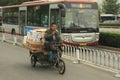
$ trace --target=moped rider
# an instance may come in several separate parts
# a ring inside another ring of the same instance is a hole
[[[54,46],[51,45],[52,41],[54,44],[54,42],[63,44],[62,43],[62,40],[60,34],[57,29],[57,24],[56,23],[52,23],[50,26],[50,28],[46,30],[44,37],[45,39],[45,48],[47,51],[51,51],[55,49]],[[59,48],[61,51],[62,53],[62,47],[60,45]]]

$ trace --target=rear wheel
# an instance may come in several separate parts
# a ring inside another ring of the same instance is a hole
[[[37,61],[35,56],[33,54],[31,57],[31,63],[32,67],[36,67],[36,65]]]
[[[59,67],[58,65],[59,73],[59,74],[63,75],[65,72],[65,63],[61,58],[59,61]]]

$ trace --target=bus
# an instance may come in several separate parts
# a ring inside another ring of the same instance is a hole
[[[2,30],[2,7],[0,7],[0,33]]]
[[[109,24],[119,24],[120,18],[120,16],[119,15],[109,14],[101,14],[100,17],[102,23]]]
[[[19,5],[8,6],[4,6],[3,9],[3,26],[5,27],[5,31],[11,33],[19,34],[22,35],[26,35],[26,33],[30,30],[36,29],[41,28],[39,29],[45,28],[45,29],[49,28],[50,24],[53,22],[57,23],[58,27],[59,32],[60,31],[62,39],[65,44],[85,46],[90,45],[98,45],[99,37],[99,19],[98,8],[98,4],[95,2],[91,2],[87,0],[54,0],[49,0],[44,1],[42,0],[40,1],[33,1],[25,2]]]

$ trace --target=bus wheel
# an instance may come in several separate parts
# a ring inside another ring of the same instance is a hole
[[[16,32],[14,28],[11,30],[11,34],[13,35],[16,35]]]

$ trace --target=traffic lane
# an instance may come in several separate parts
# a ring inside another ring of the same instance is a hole
[[[65,60],[66,65],[66,69],[67,69],[65,74],[63,75],[59,75],[56,69],[48,67],[40,67],[40,65],[39,64],[36,68],[32,68],[30,64],[30,58],[28,53],[28,49],[27,51],[26,49],[15,46],[9,44],[3,43],[0,42],[0,80],[39,80],[37,79],[42,80],[102,80],[100,79],[105,80],[118,80],[118,79],[114,77],[114,73],[107,72],[88,66],[87,66],[83,64],[74,64],[70,61]]]

